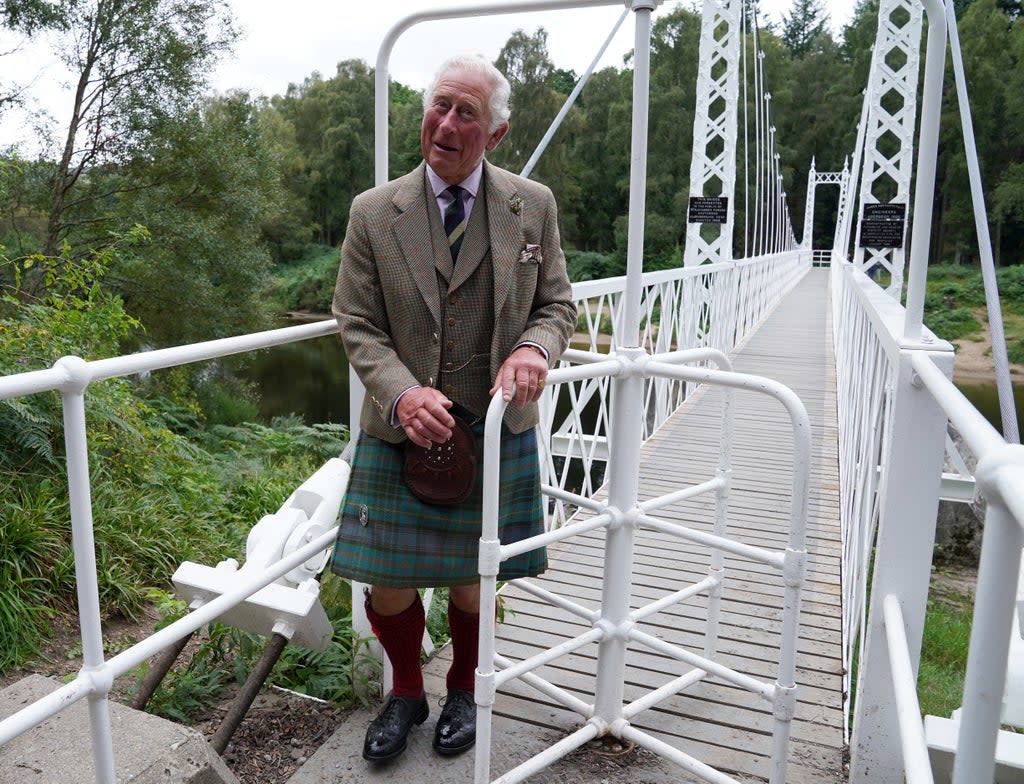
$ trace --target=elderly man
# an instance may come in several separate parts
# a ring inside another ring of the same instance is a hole
[[[425,93],[421,140],[424,163],[407,175],[362,194],[353,201],[332,305],[348,357],[367,390],[360,416],[360,435],[331,567],[337,574],[372,585],[365,607],[372,627],[393,666],[394,686],[389,699],[367,730],[362,756],[375,763],[392,759],[406,748],[408,731],[429,717],[419,658],[425,619],[417,588],[449,587],[448,617],[453,659],[432,747],[443,756],[462,753],[476,741],[474,689],[480,602],[477,562],[482,486],[479,470],[465,501],[441,506],[412,493],[403,475],[405,441],[421,447],[451,444],[456,414],[475,431],[478,457],[489,397],[499,391],[509,404],[502,427],[499,536],[506,543],[540,533],[543,523],[536,443],[537,405],[548,370],[566,348],[576,320],[560,242],[555,201],[548,188],[490,165],[483,158],[508,132],[510,87],[504,76],[482,57],[464,56],[446,61]],[[500,579],[537,575],[547,567],[543,547],[502,563]]]

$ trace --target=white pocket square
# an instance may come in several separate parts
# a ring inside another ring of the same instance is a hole
[[[543,256],[542,258],[541,246],[537,244],[527,244],[521,252],[519,259],[518,258],[519,263],[529,263],[538,264],[542,263]]]

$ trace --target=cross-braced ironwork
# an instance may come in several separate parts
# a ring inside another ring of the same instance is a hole
[[[906,225],[913,163],[913,152],[923,11],[921,4],[913,0],[881,0],[877,36],[866,95],[867,117],[864,139],[865,146],[859,205],[859,229],[855,239],[854,263],[858,269],[869,271],[877,265],[884,267],[891,275],[888,291],[897,299],[902,291],[904,274]],[[890,204],[897,211],[902,208],[903,229],[898,240],[869,238],[864,234],[866,213],[870,213],[874,204]]]

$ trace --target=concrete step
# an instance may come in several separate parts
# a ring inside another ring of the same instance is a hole
[[[116,778],[120,784],[239,784],[235,777],[198,731],[111,701],[110,707]],[[95,784],[88,717],[87,700],[82,700],[0,747],[0,784]],[[0,691],[0,719],[4,719],[60,687],[59,681],[39,675],[31,675]]]

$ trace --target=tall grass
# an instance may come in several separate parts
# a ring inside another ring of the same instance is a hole
[[[970,595],[952,590],[941,590],[933,584],[925,619],[918,679],[918,696],[923,714],[947,717],[961,705],[971,628],[973,600]]]

